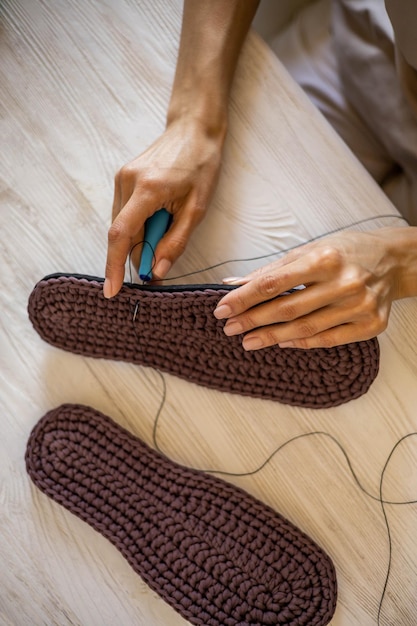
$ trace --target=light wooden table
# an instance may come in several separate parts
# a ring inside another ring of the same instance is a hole
[[[57,270],[103,276],[114,172],[141,151],[162,131],[175,63],[181,16],[180,0],[85,0],[3,0],[0,6],[0,91],[2,155],[0,163],[1,268],[0,575],[0,625],[177,626],[186,622],[147,588],[113,546],[97,533],[36,490],[27,477],[24,464],[25,447],[31,428],[46,411],[64,402],[82,402],[99,409],[149,443],[162,392],[159,374],[148,368],[91,360],[62,352],[43,343],[30,326],[26,312],[27,297],[38,279]],[[381,363],[379,375],[367,395],[335,409],[314,411],[210,391],[166,375],[167,399],[158,423],[158,444],[172,458],[190,466],[239,473],[257,468],[277,448],[297,435],[322,431],[286,445],[261,471],[249,477],[227,477],[274,507],[317,541],[333,558],[338,575],[339,599],[333,626],[374,626],[390,567],[380,615],[380,625],[410,626],[417,623],[417,505],[378,503],[381,475],[392,448],[405,436],[417,430],[416,299],[394,305],[389,330],[380,337]],[[394,209],[298,89],[263,42],[252,33],[239,63],[231,104],[231,123],[221,180],[206,223],[200,227],[175,271],[192,271],[229,258],[247,257],[282,249],[357,220],[391,214],[360,226],[364,229],[401,222]],[[398,445],[384,472],[382,490],[384,500],[403,502],[417,499],[417,438],[411,435]],[[276,227],[265,240],[255,241],[249,220],[254,211],[261,217],[276,206]],[[197,282],[214,281],[257,265],[241,262],[198,275]],[[363,489],[356,484],[346,458]]]

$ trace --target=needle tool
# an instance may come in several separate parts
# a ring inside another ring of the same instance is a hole
[[[145,221],[145,230],[144,239],[139,270],[139,277],[144,282],[148,282],[152,280],[152,268],[154,256],[154,252],[159,241],[167,231],[170,225],[172,216],[165,208],[162,208],[157,211],[149,218]]]

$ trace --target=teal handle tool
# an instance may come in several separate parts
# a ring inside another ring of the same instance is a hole
[[[155,249],[159,241],[169,228],[172,216],[165,208],[162,208],[155,212],[151,217],[146,220],[145,225],[144,241],[142,249],[141,260],[139,270],[139,278],[145,282],[148,282],[152,280],[152,268]]]

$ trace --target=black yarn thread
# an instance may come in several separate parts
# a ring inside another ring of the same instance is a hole
[[[385,500],[383,496],[383,486],[384,478],[393,454],[403,441],[413,436],[417,436],[417,432],[408,433],[398,440],[390,452],[383,466],[379,483],[379,496],[373,495],[362,485],[354,469],[348,454],[340,442],[331,434],[325,431],[311,431],[293,437],[276,447],[262,463],[255,469],[243,472],[232,472],[220,469],[194,468],[201,472],[231,477],[246,477],[255,475],[264,469],[273,459],[277,454],[290,444],[302,439],[318,436],[330,439],[340,450],[356,485],[368,498],[380,503],[387,534],[388,546],[388,559],[387,570],[377,612],[377,626],[381,624],[382,609],[390,577],[392,564],[392,540],[391,531],[385,505],[409,505],[417,503],[417,499],[405,501]],[[160,446],[157,439],[157,433],[161,415],[166,402],[167,392],[165,377],[160,370],[156,369],[162,384],[161,400],[153,423],[152,436],[153,445],[156,450],[168,458]],[[137,302],[133,314],[133,322],[136,318],[138,307]],[[140,339],[133,324],[134,331],[140,347]]]
[[[385,462],[380,476],[379,487],[379,496],[374,495],[365,489],[358,478],[347,453],[340,442],[332,435],[324,431],[310,431],[293,437],[281,444],[255,469],[243,472],[231,472],[219,469],[198,469],[203,472],[232,477],[245,477],[252,476],[260,472],[272,461],[275,456],[289,444],[308,437],[319,436],[329,438],[339,449],[344,457],[350,472],[358,488],[369,498],[380,503],[386,529],[388,542],[388,562],[386,575],[378,607],[377,618],[377,626],[381,624],[382,609],[388,586],[392,565],[392,541],[391,530],[386,510],[386,505],[407,505],[416,504],[417,500],[401,501],[384,500],[383,495],[383,486],[384,478],[393,454],[403,441],[413,436],[417,436],[417,432],[410,432],[398,440],[390,452]],[[234,262],[261,260],[279,254],[284,254],[304,244],[297,244],[286,249],[251,258],[227,260],[202,269],[173,277],[164,280],[176,280],[204,272]],[[152,439],[154,447],[161,454],[167,456],[160,447],[157,440],[157,434],[160,418],[166,401],[167,391],[165,378],[162,372],[156,369],[162,384],[162,392],[160,404],[153,422]],[[398,218],[406,222],[405,218],[394,214],[385,214],[356,221],[346,226],[336,228],[321,235],[315,236],[304,243],[309,243],[324,237],[370,221],[385,218]],[[135,324],[139,302],[134,307],[132,318],[133,328],[140,348],[140,338],[136,331]],[[133,283],[130,258],[135,246],[145,242],[140,242],[130,249],[129,259],[130,281]],[[153,250],[153,267],[155,262],[155,256]]]
[[[165,277],[163,282],[177,280],[199,274],[231,263],[235,263],[261,260],[278,255],[287,253],[297,248],[320,239],[331,235],[360,225],[369,222],[375,221],[381,219],[395,218],[403,221],[408,224],[407,220],[400,215],[394,214],[382,214],[380,215],[361,219],[344,226],[338,227],[319,235],[313,237],[300,244],[296,244],[287,248],[262,255],[253,257],[233,259],[229,259],[204,268],[179,275],[170,277]],[[153,257],[152,270],[156,262],[154,248],[146,241],[140,241],[133,245],[129,253],[129,279],[131,284],[133,280],[131,262],[131,256],[133,251],[137,246],[145,243],[151,247]]]
[[[336,444],[345,459],[347,465],[357,487],[369,498],[380,503],[387,534],[388,546],[388,561],[385,579],[380,599],[378,604],[377,621],[377,626],[381,625],[382,608],[387,590],[392,566],[392,554],[393,550],[392,541],[391,530],[386,510],[386,505],[408,505],[417,504],[417,499],[403,501],[387,500],[383,498],[383,484],[385,475],[392,457],[398,447],[406,440],[412,437],[417,436],[417,432],[410,432],[399,439],[392,448],[383,466],[380,477],[379,486],[379,496],[370,493],[361,483],[354,469],[350,459],[346,451],[340,442],[331,434],[325,431],[311,431],[293,437],[276,447],[262,463],[256,468],[252,470],[243,472],[233,472],[217,469],[194,468],[201,472],[215,474],[220,476],[239,477],[246,477],[255,475],[264,469],[273,459],[277,454],[290,444],[300,440],[315,436],[326,437]],[[161,401],[159,406],[153,423],[152,440],[155,449],[160,453],[167,457],[159,445],[157,439],[157,434],[160,418],[166,401],[167,393],[165,377],[160,370],[156,370],[162,382],[162,392]]]

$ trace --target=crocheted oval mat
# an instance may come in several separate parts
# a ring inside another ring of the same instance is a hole
[[[224,391],[268,399],[302,407],[321,408],[339,405],[365,393],[377,375],[379,366],[379,345],[376,339],[325,349],[282,349],[277,346],[247,353],[241,346],[241,337],[227,337],[222,330],[224,322],[215,318],[213,312],[219,300],[227,291],[220,286],[200,287],[180,286],[154,288],[125,284],[117,296],[106,300],[102,293],[102,280],[90,277],[58,274],[44,278],[35,287],[29,299],[28,312],[34,327],[43,339],[57,347],[86,356],[126,361],[156,368],[198,384]]]
[[[104,415],[89,407],[67,404],[50,411],[36,425],[29,438],[26,454],[27,472],[40,490],[86,522],[112,542],[146,583],[191,624],[208,626],[281,625],[323,626],[329,623],[335,610],[337,591],[335,571],[331,560],[308,536],[279,514],[241,489],[209,474],[181,466],[158,453]]]

